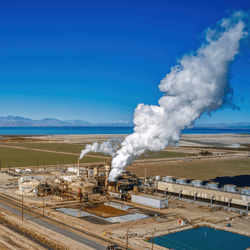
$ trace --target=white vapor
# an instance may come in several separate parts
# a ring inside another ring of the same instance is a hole
[[[116,152],[112,162],[112,169],[109,176],[109,181],[114,181],[122,172],[126,166],[130,164],[132,160],[149,150],[156,151],[161,151],[171,144],[176,144],[180,139],[182,130],[192,125],[195,119],[200,117],[205,112],[210,112],[219,108],[224,104],[229,101],[232,96],[232,90],[229,86],[227,76],[230,63],[239,52],[239,43],[241,39],[247,37],[248,33],[244,31],[245,25],[242,20],[244,16],[244,12],[237,12],[229,19],[224,19],[218,23],[216,29],[208,29],[206,33],[206,43],[199,48],[196,53],[189,55],[184,55],[177,66],[171,68],[171,72],[162,80],[159,86],[159,90],[166,93],[158,100],[159,106],[139,104],[135,110],[133,123],[135,124],[134,133],[126,137],[121,144],[121,148]]]
[[[110,140],[104,142],[100,144],[96,142],[91,145],[91,144],[86,145],[85,150],[82,150],[79,159],[82,159],[84,155],[90,152],[98,152],[111,155],[113,159],[116,155],[116,153],[119,148],[120,148],[120,144],[122,141],[122,139],[120,138],[111,137]]]
[[[175,145],[179,142],[182,130],[192,126],[195,120],[205,112],[209,113],[216,110],[224,105],[232,105],[233,91],[228,81],[228,74],[231,63],[239,52],[239,43],[242,38],[246,38],[248,34],[245,30],[246,26],[242,19],[247,15],[242,12],[237,12],[229,19],[222,19],[214,30],[210,28],[206,31],[206,41],[196,52],[189,55],[184,55],[175,67],[171,67],[171,72],[162,80],[159,86],[160,91],[165,92],[162,98],[158,101],[159,105],[151,105],[139,104],[135,110],[134,115],[134,133],[126,137],[124,141],[120,139],[112,138],[110,140],[100,144],[87,145],[85,149],[81,152],[80,159],[88,152],[100,152],[112,155],[112,169],[109,176],[109,181],[114,181],[131,161],[147,151],[160,151],[164,149],[169,145]]]

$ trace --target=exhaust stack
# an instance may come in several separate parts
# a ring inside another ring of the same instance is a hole
[[[79,178],[80,174],[80,159],[78,159],[78,166],[77,175]]]
[[[109,164],[107,164],[103,167],[105,167],[105,188],[108,189],[109,183],[108,179],[110,171],[111,168]]]

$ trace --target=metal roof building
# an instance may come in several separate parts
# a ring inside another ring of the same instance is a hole
[[[166,198],[161,197],[157,196],[148,195],[144,194],[137,194],[139,195],[132,194],[131,196],[131,200],[134,204],[135,203],[159,209],[168,207],[168,199]]]

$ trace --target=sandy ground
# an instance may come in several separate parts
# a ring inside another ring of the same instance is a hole
[[[8,222],[12,226],[19,229],[21,231],[25,230],[24,232],[39,240],[41,240],[49,243],[52,249],[63,249],[61,250],[72,249],[77,250],[84,249],[89,250],[94,249],[87,246],[77,242],[69,238],[36,224],[31,221],[26,220],[22,221],[20,217],[12,214],[5,210],[0,212],[0,219]],[[13,242],[17,245],[23,248],[16,247],[18,248],[9,248],[11,249],[44,249],[44,248],[33,242],[25,237],[11,231],[13,236],[19,236],[15,240],[13,237]],[[4,240],[6,243],[6,238],[0,237],[0,245]],[[6,231],[2,225],[0,228],[1,232],[5,233]],[[7,243],[10,243],[11,241],[7,239]],[[19,239],[22,240],[23,241],[19,241]],[[3,249],[8,249],[7,247]],[[27,248],[26,247],[27,244]]]
[[[6,227],[7,226],[0,225],[0,250],[5,249],[15,249],[32,250],[34,249],[41,250],[45,249],[31,240],[20,234],[19,234],[12,230]]]
[[[183,134],[181,138],[179,146],[198,147],[216,147],[214,146],[223,147],[234,147],[236,148],[245,144],[250,144],[250,134]],[[51,141],[69,143],[85,143],[102,142],[107,140],[111,137],[121,138],[123,139],[128,135],[119,135],[121,134],[114,135],[109,135],[53,135],[31,136],[24,136],[24,138],[30,139],[34,139],[47,141]]]

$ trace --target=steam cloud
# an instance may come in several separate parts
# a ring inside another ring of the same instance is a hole
[[[179,142],[182,130],[192,126],[196,118],[198,118],[205,112],[209,113],[221,107],[225,104],[231,103],[233,95],[233,91],[229,84],[227,75],[230,67],[230,63],[239,52],[239,44],[241,39],[247,37],[248,33],[245,30],[245,24],[243,20],[245,14],[242,12],[237,12],[229,19],[222,19],[217,25],[215,29],[209,28],[206,32],[206,41],[196,52],[189,55],[184,55],[177,65],[171,68],[171,72],[162,80],[159,86],[159,90],[166,93],[158,101],[159,105],[151,105],[139,104],[135,110],[133,121],[135,125],[133,134],[127,136],[121,144],[121,148],[111,146],[110,149],[113,158],[112,163],[112,169],[109,176],[109,181],[114,181],[122,172],[126,166],[130,164],[132,160],[149,150],[154,151],[160,151],[164,149],[169,145],[174,145]],[[108,152],[110,141],[99,144],[88,145],[84,151],[88,150],[96,152]]]
[[[112,137],[110,140],[106,141],[101,144],[100,144],[96,142],[91,145],[91,144],[86,145],[85,150],[82,150],[79,159],[82,159],[84,155],[85,155],[90,152],[98,152],[111,155],[113,159],[116,155],[116,153],[119,148],[120,148],[120,143],[121,145],[122,140],[123,139],[119,138]]]

